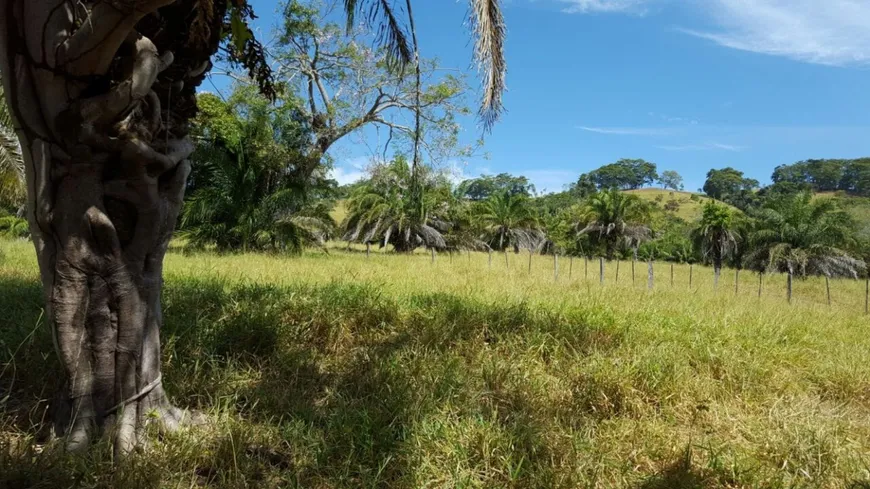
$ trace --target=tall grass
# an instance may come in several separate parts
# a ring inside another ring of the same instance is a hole
[[[166,262],[164,357],[166,386],[177,403],[209,414],[209,427],[160,440],[115,468],[104,446],[83,457],[68,456],[47,439],[48,399],[57,387],[59,370],[41,314],[41,296],[32,249],[24,242],[0,242],[0,398],[0,487],[288,487],[321,488],[382,487],[549,488],[572,487],[700,488],[715,487],[869,487],[870,481],[870,320],[863,315],[863,283],[833,282],[834,307],[827,307],[823,280],[795,281],[795,304],[786,304],[784,277],[767,277],[764,297],[757,299],[757,279],[744,272],[746,283],[735,297],[732,273],[725,273],[716,292],[712,287],[712,270],[694,267],[694,288],[688,288],[688,267],[676,267],[673,288],[668,264],[657,265],[655,289],[646,290],[646,264],[638,264],[632,285],[630,263],[621,262],[619,283],[615,283],[615,264],[608,264],[605,286],[598,285],[598,263],[590,263],[586,280],[583,261],[561,259],[558,281],[554,279],[552,257],[534,257],[530,274],[526,255],[494,255],[490,270],[487,254],[428,257],[333,251],[294,258],[259,255],[170,254]]]

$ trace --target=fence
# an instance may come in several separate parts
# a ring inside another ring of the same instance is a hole
[[[676,264],[669,262],[641,262],[634,260],[606,260],[602,257],[595,258],[552,255],[501,253],[488,252],[487,265],[490,270],[499,270],[493,255],[502,254],[504,263],[501,268],[508,270],[513,274],[521,273],[539,276],[545,271],[555,282],[597,282],[601,286],[621,286],[647,290],[670,289],[697,292],[707,287],[717,294],[741,298],[778,299],[791,304],[797,303],[823,305],[834,308],[848,309],[870,314],[870,280],[845,279],[824,277],[799,278],[789,274],[764,274],[747,270],[723,269],[718,273],[711,268],[693,264]],[[638,266],[647,269],[645,284],[639,280]],[[468,255],[467,260],[462,260],[463,266],[472,263],[472,252],[462,252]],[[436,263],[436,253],[432,251],[432,264]],[[451,253],[448,263],[453,262]],[[630,273],[625,272],[630,265]],[[708,280],[702,278],[706,273]],[[563,271],[567,265],[567,274]]]

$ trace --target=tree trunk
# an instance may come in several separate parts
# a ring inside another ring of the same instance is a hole
[[[72,450],[86,447],[94,436],[111,436],[117,455],[127,454],[140,440],[147,420],[159,420],[163,428],[174,429],[185,419],[185,412],[171,406],[162,385],[160,348],[162,264],[181,207],[189,166],[186,159],[194,149],[187,136],[187,121],[195,112],[195,87],[200,83],[219,34],[203,41],[200,52],[188,45],[178,59],[170,50],[174,39],[158,38],[158,26],[138,22],[158,9],[185,33],[184,21],[196,7],[171,0],[141,0],[137,2],[74,3],[63,0],[0,0],[0,69],[24,155],[28,193],[28,217],[37,253],[46,302],[46,314],[65,373],[65,385],[55,398],[55,430]],[[222,6],[213,15],[223,17]],[[177,110],[169,103],[175,97]]]

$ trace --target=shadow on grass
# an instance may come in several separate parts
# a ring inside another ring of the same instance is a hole
[[[230,487],[240,484],[306,487],[414,486],[414,463],[409,444],[418,425],[454,398],[470,378],[461,355],[529,335],[542,335],[582,352],[617,346],[620,334],[586,327],[581,319],[535,310],[524,304],[485,305],[447,294],[419,295],[404,300],[388,298],[372,287],[343,283],[318,286],[279,287],[193,279],[169,279],[164,294],[164,376],[169,394],[182,405],[212,413],[216,419],[228,419],[207,447],[167,457],[161,473],[184,480],[191,474],[199,483]],[[4,313],[0,334],[0,426],[11,432],[37,434],[38,443],[45,439],[48,399],[59,386],[60,370],[46,326],[37,327],[42,313],[42,293],[38,284],[0,277],[0,308]],[[97,487],[120,484],[119,475],[104,458],[88,465],[44,460],[56,451],[40,456],[26,449],[17,456],[8,449],[0,457],[0,484],[59,486],[86,477]],[[520,396],[501,403],[498,423],[516,442],[513,448],[526,464],[526,488],[546,480],[547,446]],[[124,477],[125,487],[157,487],[167,483],[147,469]]]

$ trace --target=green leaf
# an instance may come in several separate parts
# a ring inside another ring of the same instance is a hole
[[[231,21],[232,41],[237,50],[241,53],[244,52],[245,44],[252,38],[252,34],[248,26],[237,10],[233,10],[231,14]]]

